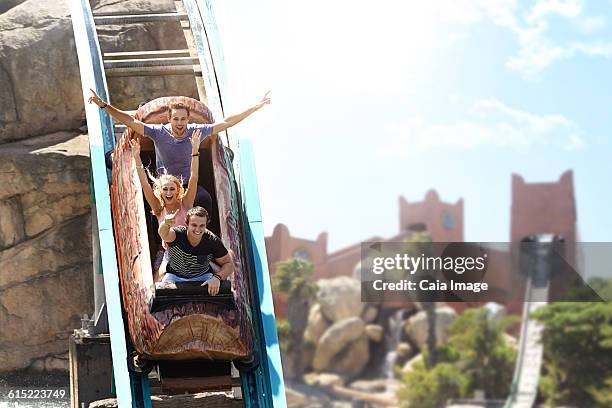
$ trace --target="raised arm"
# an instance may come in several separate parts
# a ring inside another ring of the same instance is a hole
[[[215,134],[225,130],[230,127],[235,125],[263,107],[264,105],[268,104],[272,101],[268,96],[270,92],[268,91],[264,96],[258,103],[244,111],[240,113],[226,117],[221,122],[213,123],[212,134]]]
[[[147,202],[155,214],[159,214],[162,208],[150,185],[143,165],[140,156],[140,141],[136,139],[132,139],[130,142],[131,150],[141,185]]]
[[[93,89],[90,89],[91,93],[88,103],[93,103],[106,112],[117,121],[122,123],[134,131],[144,136],[144,123],[135,119],[129,114],[114,107],[101,99],[96,93]]]
[[[159,225],[158,232],[162,240],[166,242],[172,242],[176,239],[176,235],[175,231],[171,228],[176,222],[175,218],[178,211],[174,213],[166,215],[163,222]]]
[[[191,171],[186,193],[184,198],[183,203],[186,208],[190,208],[193,207],[197,191],[197,187],[199,172],[199,148],[200,144],[201,132],[198,128],[193,133],[191,140],[192,147],[191,154]]]

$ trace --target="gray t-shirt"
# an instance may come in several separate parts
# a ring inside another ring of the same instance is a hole
[[[156,165],[158,174],[163,174],[165,169],[168,173],[182,179],[186,183],[190,177],[191,155],[191,142],[190,140],[194,130],[201,129],[201,141],[212,134],[212,124],[189,124],[182,138],[176,138],[172,136],[170,124],[163,125],[159,124],[144,124],[145,136],[149,137],[154,142],[156,158]]]

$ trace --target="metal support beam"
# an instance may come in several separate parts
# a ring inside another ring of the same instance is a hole
[[[199,65],[192,66],[186,65],[184,66],[174,66],[168,67],[164,66],[160,67],[154,67],[142,68],[138,67],[130,68],[110,68],[105,71],[108,78],[109,77],[125,77],[148,76],[168,76],[179,75],[202,76],[202,72]]]
[[[94,16],[94,22],[98,25],[118,25],[142,23],[155,22],[178,21],[187,19],[187,15],[184,13],[152,13],[150,14],[118,15],[98,15]]]
[[[112,60],[104,62],[104,69],[115,68],[136,68],[159,67],[174,67],[190,65],[196,65],[199,63],[198,58],[186,57],[165,57],[161,58],[131,59]]]
[[[140,51],[118,52],[108,52],[103,54],[104,60],[106,61],[122,59],[154,58],[185,57],[189,57],[190,55],[188,49],[178,49],[174,50],[160,50]]]

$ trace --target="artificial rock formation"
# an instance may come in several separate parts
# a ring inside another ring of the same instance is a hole
[[[371,324],[365,326],[365,330],[366,334],[371,341],[376,342],[381,342],[384,338],[384,329],[382,326],[378,325]]]
[[[61,132],[3,146],[0,150],[0,177],[3,187],[0,192],[0,303],[0,373],[32,366],[36,369],[49,371],[66,369],[67,365],[62,364],[67,347],[68,336],[79,323],[81,312],[92,310],[91,225],[90,221],[89,168],[87,137],[73,133]]]
[[[67,0],[44,2],[29,0],[12,7],[0,15],[0,144],[60,130],[77,129],[84,121],[83,98],[73,32]],[[103,52],[126,51],[136,51],[186,48],[185,40],[176,22],[99,27],[99,39]],[[140,103],[160,96],[175,95],[196,96],[195,81],[186,81],[183,76],[172,77],[110,78],[108,84],[113,103],[125,109],[136,109]],[[156,11],[174,11],[173,0],[161,0],[115,1],[93,1],[94,13],[106,13]]]
[[[353,317],[337,322],[328,328],[319,341],[317,345],[313,362],[313,368],[317,371],[323,371],[340,374],[348,378],[352,378],[360,374],[363,369],[366,365],[369,359],[369,341],[365,329],[365,323],[358,317]]]
[[[322,314],[329,320],[334,322],[353,317],[360,316],[365,306],[361,301],[361,289],[360,282],[353,278],[343,276],[331,279],[322,279],[318,281],[318,289],[317,298],[320,305]]]
[[[308,323],[304,333],[304,338],[313,342],[316,344],[321,337],[330,325],[330,323],[321,312],[321,308],[320,304],[316,303],[310,308],[308,319]]]
[[[405,333],[412,342],[417,346],[420,351],[426,349],[428,330],[428,326],[427,315],[425,311],[420,311],[409,319],[404,327]],[[448,329],[457,316],[457,312],[449,306],[443,306],[435,309],[435,323],[436,343],[439,345],[445,343],[448,338]]]

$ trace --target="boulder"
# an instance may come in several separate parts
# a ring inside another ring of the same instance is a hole
[[[316,303],[310,309],[308,317],[308,321],[307,326],[304,333],[304,340],[310,340],[316,345],[321,337],[330,325],[330,323],[321,312],[321,308],[320,304]]]
[[[366,325],[365,330],[366,334],[371,341],[376,342],[381,342],[384,338],[384,330],[383,326],[370,324],[371,325]]]
[[[397,365],[401,365],[404,363],[414,355],[414,350],[410,344],[405,342],[402,342],[397,345],[396,350],[396,363]]]
[[[422,310],[418,312],[408,320],[404,327],[405,333],[408,337],[421,351],[426,347],[427,340],[428,324],[426,312]],[[454,309],[449,306],[443,306],[435,309],[435,316],[436,314],[435,325],[436,341],[438,345],[445,343],[448,338],[448,329],[450,325],[455,319],[457,315]]]
[[[324,334],[319,341],[315,352],[315,356],[313,362],[313,368],[318,371],[322,371],[328,366],[335,355],[344,349],[347,345],[361,337],[364,333],[365,327],[364,323],[360,318],[355,317],[343,320],[332,325]]]
[[[337,374],[327,373],[308,373],[303,376],[304,383],[311,386],[331,387],[332,386],[345,386],[345,381],[342,377]]]
[[[56,130],[79,128],[83,115],[83,105],[77,59],[67,1],[40,2],[28,0],[0,15],[0,96],[0,143],[26,138],[32,135],[38,135]]]
[[[84,122],[84,107],[73,30],[67,0],[41,2],[34,0],[28,0],[9,9],[0,16],[0,104],[0,143],[14,141],[59,130],[76,129]],[[122,26],[100,26],[99,37],[102,52],[168,49],[186,48],[186,44],[180,26],[175,22],[136,24]],[[109,78],[108,85],[113,103],[121,108],[136,109],[140,102],[171,94],[190,96],[196,96],[195,80],[187,81],[185,76],[169,77]],[[94,4],[94,11],[115,12],[174,11],[173,0],[105,1]]]
[[[369,339],[364,335],[348,345],[341,353],[336,354],[332,360],[333,369],[329,371],[336,372],[349,379],[355,378],[357,376],[362,373],[369,360]]]
[[[372,323],[378,316],[378,308],[372,305],[366,305],[363,310],[362,315],[362,319],[367,323]]]
[[[316,349],[312,367],[317,371],[326,371],[339,374],[349,378],[356,376],[363,370],[369,359],[369,343],[368,338],[365,333],[365,324],[359,317],[354,317],[337,322],[331,326],[325,333],[320,340]]]
[[[318,288],[317,298],[321,307],[321,311],[326,318],[332,322],[337,322],[344,319],[361,316],[365,304],[361,302],[361,286],[359,280],[343,276],[331,279],[322,279],[317,282]]]

